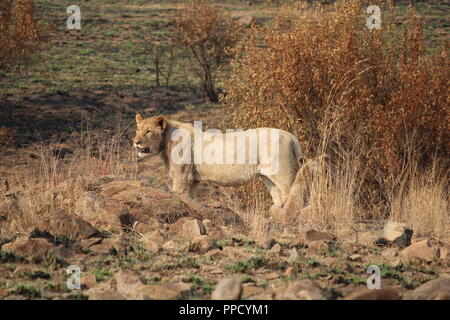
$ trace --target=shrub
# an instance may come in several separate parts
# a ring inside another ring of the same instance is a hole
[[[343,0],[331,5],[332,9],[319,7],[311,11],[296,10],[288,6],[273,23],[258,30],[256,35],[248,40],[243,58],[232,62],[233,73],[224,83],[226,94],[223,100],[229,115],[228,121],[237,127],[244,128],[263,126],[276,127],[294,132],[301,142],[305,157],[312,157],[326,152],[336,166],[348,165],[346,159],[353,158],[352,167],[358,169],[355,180],[360,184],[353,195],[368,215],[388,213],[388,196],[397,186],[400,176],[406,173],[406,168],[416,164],[420,170],[426,170],[436,159],[444,168],[448,168],[449,137],[448,104],[449,100],[448,83],[450,76],[448,45],[444,44],[437,54],[429,55],[423,42],[420,22],[413,10],[409,10],[407,20],[400,33],[394,22],[392,3],[381,1]],[[365,10],[371,4],[378,4],[382,9],[382,29],[369,30],[365,25],[368,15]]]
[[[220,8],[210,5],[208,1],[200,0],[195,0],[183,6],[179,13],[179,17],[175,19],[176,30],[175,41],[189,51],[194,61],[191,67],[201,81],[204,92],[210,101],[217,102],[219,94],[216,85],[219,69],[227,63],[232,55],[232,49],[236,44],[241,33],[242,29],[238,24],[227,12]]]
[[[33,53],[37,51],[42,38],[40,26],[35,16],[35,5],[33,0],[1,0],[0,5],[1,10],[0,15],[0,70],[16,65],[24,64],[30,60],[26,59]]]

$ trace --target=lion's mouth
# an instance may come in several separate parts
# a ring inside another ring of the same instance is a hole
[[[146,153],[144,154],[150,153],[150,148],[148,147],[144,148],[136,147],[138,152],[141,153]]]

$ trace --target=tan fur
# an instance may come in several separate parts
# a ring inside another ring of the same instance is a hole
[[[181,128],[187,130],[193,135],[194,129],[192,124],[170,120],[162,116],[144,119],[139,115],[136,115],[137,130],[134,142],[136,148],[142,151],[150,147],[150,154],[161,154],[169,170],[169,173],[173,181],[172,191],[179,193],[190,193],[194,185],[200,181],[206,181],[225,186],[238,186],[243,185],[257,177],[262,177],[273,199],[275,208],[282,207],[287,198],[299,166],[300,148],[298,141],[291,133],[281,130],[279,134],[279,169],[274,175],[265,175],[261,172],[263,167],[260,162],[253,164],[184,164],[178,165],[174,164],[170,156],[173,148],[178,142],[171,142],[171,136],[174,130]],[[207,148],[208,142],[203,142],[203,148]],[[265,128],[256,128],[256,132]],[[147,155],[140,152],[140,156]],[[246,151],[246,160],[249,155]]]

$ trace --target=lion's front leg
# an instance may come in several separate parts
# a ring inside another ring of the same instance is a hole
[[[172,179],[172,191],[178,194],[190,194],[194,181],[193,169],[192,165],[177,165],[171,167],[170,171],[170,175]]]

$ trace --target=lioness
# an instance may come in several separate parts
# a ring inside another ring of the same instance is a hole
[[[240,186],[259,176],[261,176],[271,195],[274,203],[273,208],[281,208],[286,200],[299,167],[300,147],[297,138],[287,131],[268,128],[260,128],[223,134],[219,132],[201,132],[202,136],[201,142],[195,139],[197,133],[193,124],[170,120],[161,115],[145,119],[137,113],[136,117],[137,129],[134,144],[140,158],[158,154],[162,156],[173,182],[172,190],[177,193],[190,193],[194,186],[200,181],[207,181],[224,186]],[[215,156],[220,155],[225,162],[198,161],[199,150],[213,150]],[[193,136],[195,143],[186,143],[186,134],[180,142],[180,132],[188,133],[188,139]],[[229,141],[241,141],[241,145],[227,148]],[[263,161],[267,159],[267,146],[271,151],[270,163]],[[266,131],[270,132],[271,136],[269,141],[263,140]],[[190,161],[180,161],[180,157],[185,160],[190,159]],[[193,160],[189,157],[193,154]],[[235,160],[241,158],[241,162]],[[254,139],[250,137],[258,137]]]

